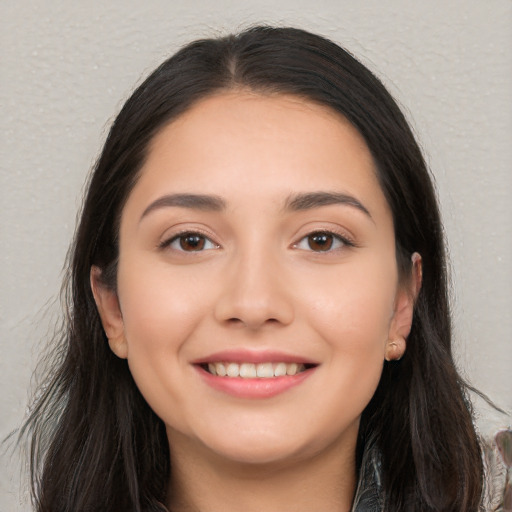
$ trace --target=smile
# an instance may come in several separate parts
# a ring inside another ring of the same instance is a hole
[[[288,376],[293,376],[305,371],[307,368],[313,366],[300,363],[290,363],[280,362],[276,363],[270,362],[265,362],[256,364],[252,363],[218,362],[205,364],[203,368],[213,375],[221,377],[251,379],[265,379]]]
[[[195,369],[198,375],[207,386],[218,392],[242,399],[264,399],[274,397],[300,385],[311,377],[321,365],[319,361],[312,360],[307,356],[271,350],[240,349],[223,350],[192,361],[192,365]]]

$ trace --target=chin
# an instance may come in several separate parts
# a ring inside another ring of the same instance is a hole
[[[230,446],[220,446],[216,448],[216,454],[227,461],[243,465],[258,466],[280,465],[295,461],[307,456],[302,448],[289,446],[269,446],[268,444],[255,442],[249,446],[245,445],[240,445],[231,443]]]
[[[235,463],[258,466],[265,465],[283,465],[314,457],[336,441],[326,437],[307,435],[307,432],[285,432],[274,429],[262,431],[255,430],[251,431],[246,430],[242,432],[225,431],[223,436],[211,437],[202,440],[205,447],[223,459]]]

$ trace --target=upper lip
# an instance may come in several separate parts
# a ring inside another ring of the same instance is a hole
[[[192,364],[200,364],[222,362],[245,363],[251,363],[255,364],[272,362],[273,363],[280,363],[278,362],[318,365],[318,362],[310,358],[294,354],[271,350],[231,349],[216,352],[192,361]]]

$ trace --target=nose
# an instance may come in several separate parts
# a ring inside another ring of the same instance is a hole
[[[257,254],[253,253],[246,257],[241,256],[229,265],[227,278],[222,285],[222,292],[215,306],[215,314],[216,320],[222,323],[246,328],[252,330],[257,330],[270,325],[288,325],[294,320],[294,313],[292,296],[285,281],[285,277],[276,260],[264,254]]]

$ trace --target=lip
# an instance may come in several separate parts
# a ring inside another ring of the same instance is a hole
[[[247,363],[251,363],[255,364],[271,362],[276,363],[282,362],[287,363],[294,363],[318,366],[319,362],[299,355],[290,354],[282,352],[270,350],[258,350],[240,349],[232,350],[233,349],[216,352],[196,360],[192,361],[192,364],[198,365],[202,364],[222,362]]]
[[[206,384],[215,390],[235,397],[247,399],[262,399],[274,397],[304,382],[308,377],[312,375],[318,366],[319,362],[300,355],[271,350],[230,349],[213,353],[199,359],[192,361],[195,369]],[[213,375],[203,368],[206,363],[249,363],[255,364],[264,363],[292,363],[303,364],[310,367],[296,375],[268,378],[257,378],[225,377]]]
[[[230,377],[222,377],[211,374],[199,364],[193,366],[206,384],[215,390],[238,398],[251,399],[261,399],[270,398],[285,392],[292,388],[297,386],[302,383],[318,368],[315,366],[295,375],[269,378],[252,378]]]

